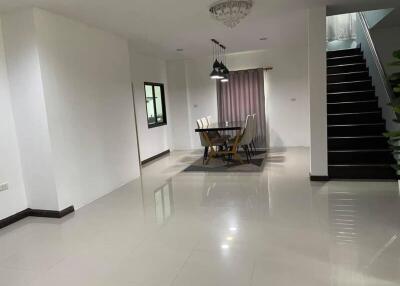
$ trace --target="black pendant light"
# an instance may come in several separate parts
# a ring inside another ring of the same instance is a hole
[[[211,73],[210,74],[210,78],[213,79],[222,79],[223,77],[221,69],[221,65],[219,61],[219,50],[218,51],[218,52],[215,50],[219,49],[219,44],[215,39],[212,39],[213,49],[213,60],[214,60]]]
[[[211,40],[213,47],[213,61],[212,70],[210,74],[210,78],[212,79],[221,80],[221,82],[228,82],[229,80],[229,70],[226,66],[226,47],[214,39]]]
[[[221,47],[223,51],[223,55],[222,60],[220,65],[221,65],[223,79],[222,77],[221,82],[228,82],[229,80],[228,75],[229,77],[229,71],[227,67],[226,66],[226,47],[222,45],[221,46]]]

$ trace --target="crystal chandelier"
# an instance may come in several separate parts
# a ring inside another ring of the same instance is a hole
[[[217,20],[223,22],[227,26],[231,28],[235,27],[240,21],[242,19],[248,15],[253,5],[253,0],[222,0],[213,4],[209,9],[209,11],[213,17]]]

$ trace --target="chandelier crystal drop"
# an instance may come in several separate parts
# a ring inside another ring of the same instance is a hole
[[[239,22],[249,14],[251,9],[253,5],[253,0],[222,0],[213,4],[209,9],[209,11],[213,17],[217,20],[223,22],[227,26],[231,28],[235,27]]]

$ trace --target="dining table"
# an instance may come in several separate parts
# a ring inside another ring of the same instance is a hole
[[[207,165],[212,158],[216,158],[220,156],[224,158],[227,156],[231,156],[233,158],[237,160],[243,165],[243,161],[239,155],[238,151],[240,144],[240,138],[243,131],[245,127],[245,121],[234,121],[230,122],[224,121],[226,122],[217,122],[211,123],[195,129],[195,132],[200,132],[203,137],[208,144],[210,151],[209,155],[206,162]],[[225,132],[230,131],[235,133],[233,139],[233,143],[230,148],[218,150],[213,144],[209,136],[209,132]]]

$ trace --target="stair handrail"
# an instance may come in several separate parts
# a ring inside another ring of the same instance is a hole
[[[373,59],[377,69],[388,99],[391,104],[395,99],[393,91],[391,86],[388,80],[388,78],[384,69],[382,63],[378,54],[370,32],[370,27],[365,16],[364,12],[360,12],[356,13],[358,14],[360,20],[361,26],[366,37],[372,56]],[[400,119],[398,115],[396,114],[395,114],[398,121]]]

